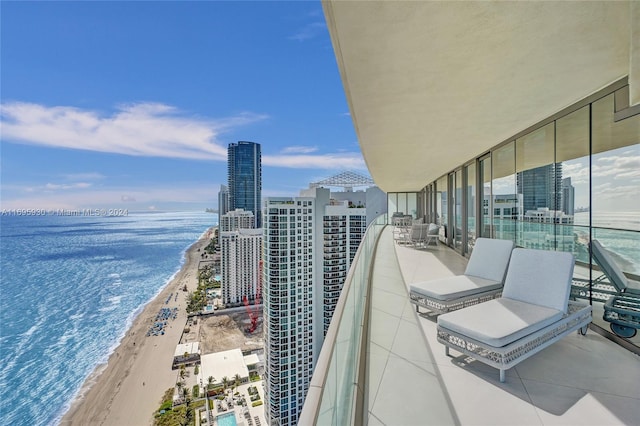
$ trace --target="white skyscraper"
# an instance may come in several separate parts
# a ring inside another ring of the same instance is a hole
[[[241,209],[237,209],[228,212],[220,217],[220,231],[219,235],[221,250],[221,274],[222,300],[225,305],[243,303],[245,297],[252,302],[258,295],[261,278],[262,229],[254,229],[254,216],[252,212]]]
[[[221,270],[222,300],[225,305],[242,303],[245,297],[252,302],[258,294],[260,285],[261,273],[262,229],[239,229],[232,231],[220,231],[221,257]]]
[[[271,425],[296,425],[303,404],[324,337],[351,263],[366,229],[368,212],[373,220],[375,211],[379,214],[386,212],[386,195],[376,187],[361,191],[331,192],[319,185],[345,185],[352,182],[355,174],[336,175],[333,179],[312,184],[309,189],[301,191],[300,197],[265,199],[263,212],[264,248],[264,284],[263,289],[265,336],[265,416]]]
[[[220,231],[232,231],[240,229],[251,229],[255,228],[254,214],[250,211],[246,211],[242,209],[237,209],[230,211],[220,217]]]

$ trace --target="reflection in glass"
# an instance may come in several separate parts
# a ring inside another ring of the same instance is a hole
[[[522,211],[522,198],[521,194],[517,194],[516,187],[515,162],[515,145],[513,141],[493,151],[492,156],[492,170],[493,174],[491,203],[493,207],[492,213],[493,217],[492,223],[495,238],[515,241],[516,233],[516,224],[519,213]]]
[[[476,200],[475,196],[476,190],[476,167],[475,162],[465,167],[466,181],[466,203],[467,225],[467,247],[466,252],[470,253],[475,243],[476,233]]]
[[[556,161],[562,172],[562,179],[560,185],[560,198],[558,210],[568,219],[556,225],[555,230],[556,247],[558,251],[572,252],[578,261],[587,265],[590,263],[588,246],[589,236],[589,107],[586,106],[556,121]]]
[[[492,202],[491,179],[491,156],[487,154],[487,156],[479,160],[479,175],[481,180],[481,184],[479,188],[479,196],[482,201],[482,210],[479,217],[481,221],[479,228],[481,237],[489,238],[493,238],[491,214],[493,207]]]
[[[454,216],[453,243],[455,248],[460,248],[462,243],[462,195],[463,191],[462,182],[462,170],[458,169],[453,175],[455,189],[454,198],[454,206],[455,204]]]
[[[447,196],[448,198],[447,183],[447,177],[443,176],[437,180],[436,185],[436,222],[441,228],[445,230],[445,236],[446,238],[446,233],[448,210],[448,203]]]

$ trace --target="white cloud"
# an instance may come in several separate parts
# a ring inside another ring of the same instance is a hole
[[[91,183],[83,182],[78,182],[70,184],[58,184],[48,183],[44,185],[44,189],[49,191],[64,190],[83,189],[91,187],[92,185]]]
[[[635,177],[640,177],[640,156],[634,155],[628,156],[610,156],[597,158],[595,163],[592,168],[592,173],[594,177],[599,177],[612,176],[616,179],[627,179]]]
[[[287,155],[263,156],[262,161],[263,165],[276,167],[297,168],[339,169],[351,169],[366,170],[366,166],[362,157],[359,153],[339,153],[341,154],[306,155]]]
[[[562,172],[563,178],[571,177],[572,185],[584,184],[589,182],[589,167],[584,165],[581,163],[570,163],[566,162],[562,164]]]
[[[68,174],[62,175],[65,179],[73,181],[76,180],[96,180],[103,179],[107,176],[105,176],[100,173],[94,172],[90,172],[88,173],[82,173]]]
[[[65,106],[50,107],[32,103],[12,102],[1,104],[0,109],[3,140],[35,145],[142,156],[214,160],[227,161],[227,148],[216,139],[225,131],[267,119],[267,115],[250,113],[245,113],[221,119],[201,119],[183,116],[175,107],[158,103],[143,103],[120,105],[114,113],[106,115],[94,111]]]
[[[300,41],[304,41],[313,38],[326,32],[326,23],[318,21],[308,24],[288,39]]]
[[[593,192],[597,199],[602,199],[620,201],[632,201],[637,207],[640,196],[640,187],[637,185],[613,185],[610,183],[604,183],[593,188]]]
[[[227,161],[227,146],[217,139],[221,133],[267,119],[267,115],[245,113],[222,119],[202,119],[184,116],[174,107],[158,103],[121,104],[113,114],[107,115],[94,111],[65,106],[50,107],[32,103],[13,102],[0,105],[0,112],[3,141],[43,146],[142,156]],[[292,146],[284,149],[281,155],[262,155],[263,165],[288,168],[351,169],[367,170],[361,154],[356,152],[333,153],[320,155],[308,155],[317,151],[317,147]],[[101,173],[87,173],[63,175],[68,180],[81,180],[88,181],[106,178]]]
[[[281,153],[286,154],[306,154],[314,152],[315,152],[319,149],[317,147],[297,146],[292,146],[284,148],[281,152]]]
[[[145,209],[149,206],[157,206],[172,203],[214,203],[215,197],[212,193],[210,185],[199,183],[191,183],[180,187],[176,186],[154,187],[156,188],[136,187],[127,188],[127,195],[123,196],[121,189],[88,189],[81,191],[64,191],[52,192],[42,191],[35,193],[23,192],[24,196],[15,196],[10,199],[2,198],[3,209],[68,209],[91,208],[134,208]]]

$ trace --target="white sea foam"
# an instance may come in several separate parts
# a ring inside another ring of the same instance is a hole
[[[3,276],[3,290],[9,303],[3,304],[0,314],[3,330],[0,375],[3,384],[15,391],[7,393],[3,402],[2,424],[57,425],[71,406],[73,400],[82,398],[104,369],[108,360],[145,306],[163,290],[185,264],[185,251],[211,222],[211,214],[168,214],[156,213],[135,215],[121,221],[112,218],[96,219],[99,223],[89,228],[81,218],[40,218],[31,223],[24,219],[14,224],[3,221],[2,235],[21,235],[25,227],[39,227],[38,240],[3,239],[2,270],[11,272]],[[170,245],[163,244],[143,245],[157,238],[175,242]],[[96,252],[95,247],[101,247],[96,256],[84,254]]]
[[[123,296],[124,295],[119,295],[117,296],[113,296],[107,299],[110,302],[114,305],[117,305],[121,303]]]

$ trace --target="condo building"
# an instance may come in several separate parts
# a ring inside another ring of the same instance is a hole
[[[219,225],[221,231],[235,231],[241,229],[255,229],[255,221],[253,212],[240,209],[236,209],[225,214],[220,216]]]
[[[258,143],[246,141],[240,141],[236,143],[230,143],[228,147],[228,195],[229,199],[228,210],[242,209],[253,213],[255,222],[254,228],[261,228],[261,215],[260,211],[261,205],[262,174],[261,163],[261,147]]]
[[[296,425],[305,399],[314,367],[341,290],[368,223],[368,217],[376,217],[386,210],[386,195],[375,186],[353,192],[353,186],[372,185],[371,180],[350,172],[344,173],[312,184],[297,197],[268,197],[264,203],[264,281],[265,367],[265,414],[269,423],[275,425]],[[346,190],[338,192],[322,186],[343,186]]]
[[[236,228],[235,230],[221,231],[219,235],[221,250],[221,293],[223,304],[228,305],[243,303],[245,299],[252,302],[259,296],[260,284],[262,278],[261,271],[262,241],[262,229],[254,229]]]
[[[227,185],[220,185],[220,189],[218,193],[218,218],[225,214],[229,211],[229,193]]]
[[[318,359],[300,418],[300,424],[495,424],[500,422],[547,425],[561,423],[638,424],[639,324],[618,322],[624,315],[606,315],[612,301],[621,294],[609,280],[601,278],[606,271],[593,257],[595,240],[607,248],[621,273],[616,278],[640,289],[640,189],[637,163],[640,158],[640,3],[636,1],[603,2],[359,2],[325,0],[322,4],[351,116],[365,161],[376,186],[387,193],[388,212],[370,224],[344,284]],[[436,319],[415,313],[408,299],[408,283],[462,273],[479,237],[512,240],[516,246],[572,253],[575,259],[570,296],[592,307],[592,319],[587,336],[568,336],[507,371],[507,388],[495,379],[493,370],[456,353],[447,357],[436,335]],[[440,244],[421,251],[395,244],[389,218],[397,212],[440,227]],[[601,374],[606,369],[612,389],[604,391]]]

